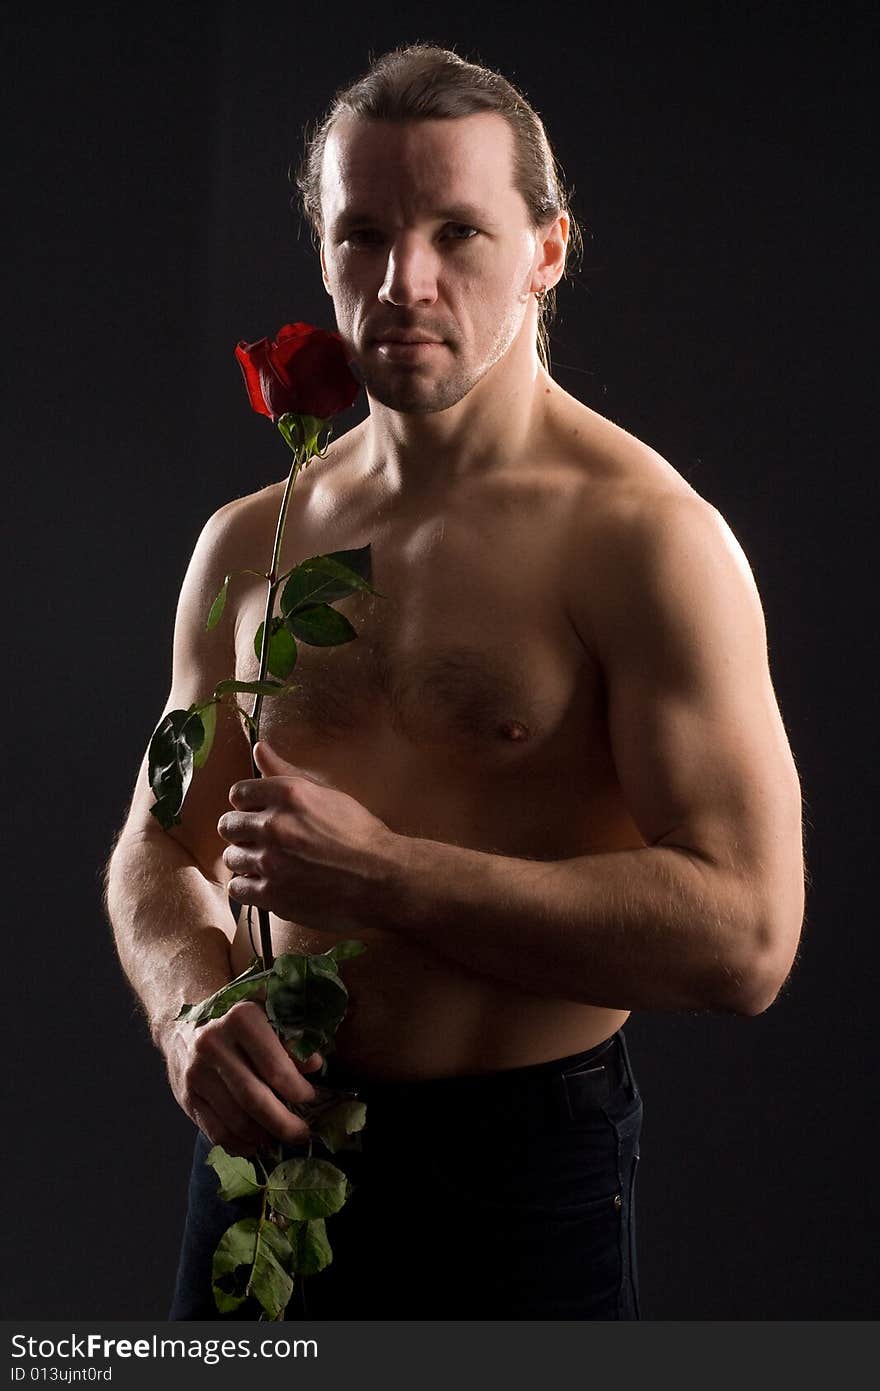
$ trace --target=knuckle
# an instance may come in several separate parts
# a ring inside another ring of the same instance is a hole
[[[261,1027],[261,1021],[266,1020],[265,1012],[255,1000],[240,1000],[231,1006],[226,1017],[237,1026],[242,1025],[249,1029],[256,1025]]]
[[[203,1027],[197,1031],[192,1045],[192,1057],[198,1062],[210,1061],[216,1058],[220,1050],[214,1031]]]
[[[256,1035],[261,1034],[268,1022],[263,1005],[255,1000],[238,1001],[228,1012],[229,1030],[239,1044],[247,1045]]]

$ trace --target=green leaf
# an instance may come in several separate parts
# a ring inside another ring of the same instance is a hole
[[[295,1220],[308,1220],[325,1217],[339,1210],[347,1199],[348,1187],[346,1175],[329,1161],[311,1158],[286,1160],[277,1166],[269,1176],[267,1187],[268,1200],[275,1211]]]
[[[220,697],[230,691],[241,692],[247,692],[271,696],[275,695],[284,690],[282,683],[278,681],[240,681],[232,679],[227,679],[218,683],[214,690],[215,697]]]
[[[203,741],[193,756],[193,769],[201,768],[205,763],[213,745],[216,726],[217,702],[213,700],[198,707],[198,712],[202,721],[204,736]]]
[[[150,812],[164,829],[168,830],[173,826],[181,823],[181,818],[178,814],[182,798],[180,794],[169,794],[158,799],[149,809]]]
[[[276,616],[271,621],[269,638],[267,667],[270,673],[283,681],[291,674],[297,662],[297,648],[293,636],[285,627],[283,618]],[[264,623],[261,623],[254,637],[254,648],[257,658],[261,660]]]
[[[263,1185],[258,1182],[253,1164],[243,1157],[229,1155],[221,1146],[215,1145],[207,1155],[205,1162],[214,1169],[220,1181],[218,1192],[220,1197],[227,1202],[237,1198],[254,1196],[262,1191]]]
[[[316,1051],[326,1055],[333,1050],[333,1033],[322,1030],[305,1030],[300,1037],[294,1039],[287,1045],[290,1055],[297,1060],[304,1062]]]
[[[366,1121],[366,1103],[355,1099],[343,1100],[316,1118],[309,1118],[309,1127],[312,1132],[320,1137],[321,1141],[331,1153],[351,1147],[348,1142],[350,1137],[363,1129]]]
[[[354,957],[363,953],[366,949],[365,943],[354,939],[347,939],[337,943],[321,955],[330,958],[337,963],[342,960]]]
[[[244,1301],[248,1292],[248,1285],[256,1252],[258,1219],[246,1218],[234,1223],[224,1232],[214,1252],[212,1263],[212,1280],[215,1303],[218,1310],[223,1313],[235,1311]]]
[[[266,1218],[259,1223],[253,1270],[248,1285],[248,1293],[254,1296],[262,1306],[269,1320],[280,1320],[293,1291],[293,1282],[287,1269],[293,1264],[293,1252],[287,1236],[277,1225]]]
[[[199,708],[193,705],[189,707],[189,717],[183,726],[181,733],[184,740],[194,755],[203,747],[206,735],[205,725]]]
[[[331,604],[360,590],[372,593],[377,593],[360,572],[370,573],[369,544],[357,551],[342,551],[323,556],[311,557],[293,569],[282,592],[280,606],[285,616],[303,605],[321,602]],[[347,563],[340,557],[355,558],[354,566]]]
[[[323,1217],[291,1224],[286,1233],[292,1246],[294,1270],[302,1276],[314,1275],[332,1262],[332,1251],[326,1233],[326,1226]]]
[[[166,714],[156,728],[151,738],[148,751],[148,773],[150,786],[157,800],[149,810],[165,829],[180,823],[180,811],[193,773],[193,755],[205,742],[205,728],[202,720],[194,705],[185,710],[175,710]]]
[[[222,617],[225,607],[231,574],[227,574],[221,587],[211,606],[206,623],[206,632],[216,627]]]
[[[344,983],[339,972],[336,958],[328,952],[310,954],[308,958],[310,970],[315,973],[333,980],[344,990]]]
[[[196,1005],[184,1004],[176,1018],[198,1025],[225,1014],[231,1006],[241,1000],[252,998],[259,994],[272,971],[263,969],[260,960],[255,958],[245,972],[204,1000]]]
[[[284,953],[275,958],[272,969],[272,979],[267,987],[266,1008],[268,1017],[285,1040],[301,1035],[305,1026],[306,990],[306,981],[308,970],[308,960],[305,955],[294,953]]]
[[[327,604],[318,604],[305,606],[285,616],[284,622],[286,627],[295,638],[314,646],[334,646],[349,642],[357,637],[357,633],[348,619]]]
[[[267,986],[266,1010],[268,1018],[285,1041],[298,1038],[301,1047],[317,1038],[313,1051],[334,1034],[344,1015],[348,999],[348,992],[335,970],[335,965],[321,956],[314,957],[306,954],[284,953],[276,957]]]
[[[342,567],[358,576],[364,581],[370,581],[372,572],[371,559],[371,546],[368,542],[364,547],[335,551],[315,559],[320,559]]]
[[[283,1313],[293,1289],[293,1282],[282,1265],[292,1263],[292,1249],[286,1236],[272,1223],[264,1219],[246,1218],[232,1224],[222,1236],[214,1253],[212,1264],[212,1279],[215,1303],[220,1312],[232,1312],[240,1306],[248,1295],[254,1295],[270,1319],[277,1320]]]

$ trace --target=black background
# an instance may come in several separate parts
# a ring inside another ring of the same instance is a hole
[[[563,387],[658,450],[726,517],[748,555],[765,604],[773,679],[803,782],[812,882],[799,964],[777,1003],[759,1019],[639,1014],[626,1030],[646,1104],[637,1208],[644,1317],[655,1319],[852,1319],[876,1317],[878,1228],[873,1167],[878,1115],[873,1050],[877,965],[873,832],[876,704],[867,655],[874,636],[875,448],[866,369],[875,336],[863,287],[876,244],[868,162],[869,7],[518,5],[490,3],[336,8],[233,4],[6,11],[4,49],[7,404],[3,413],[7,536],[7,848],[4,855],[7,1138],[3,1314],[21,1318],[164,1318],[174,1274],[193,1133],[175,1103],[119,968],[100,903],[100,873],[168,687],[174,602],[198,530],[216,506],[285,474],[284,446],[247,407],[232,347],[295,318],[333,326],[310,241],[289,206],[288,164],[299,155],[302,128],[375,54],[404,41],[438,41],[499,69],[522,86],[544,118],[570,184],[586,241],[583,266],[561,293],[552,369]]]

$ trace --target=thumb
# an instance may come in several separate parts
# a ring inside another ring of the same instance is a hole
[[[300,777],[320,786],[328,787],[332,786],[325,779],[302,766],[292,764],[280,756],[266,740],[260,739],[254,746],[254,759],[261,774],[268,777],[273,776]]]
[[[255,744],[253,752],[255,761],[262,774],[270,775],[286,772],[293,773],[297,770],[279,755],[266,740],[262,739]]]

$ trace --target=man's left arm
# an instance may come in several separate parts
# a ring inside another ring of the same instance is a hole
[[[264,845],[261,882],[235,878],[229,891],[283,914],[285,874],[295,903],[321,927],[322,906],[344,904],[353,925],[387,927],[479,972],[541,994],[603,1007],[758,1014],[773,1002],[794,961],[805,907],[800,784],[772,685],[761,602],[745,556],[718,511],[695,496],[657,496],[616,523],[590,553],[590,575],[603,575],[598,598],[584,574],[570,598],[570,617],[604,674],[610,743],[624,801],[645,846],[549,861],[510,857],[392,833],[349,797],[296,778],[293,815],[274,818],[275,847]],[[253,858],[234,850],[223,856],[238,872],[254,873]],[[342,837],[347,848],[319,847],[321,836]],[[235,812],[223,819],[229,833],[238,828]]]

